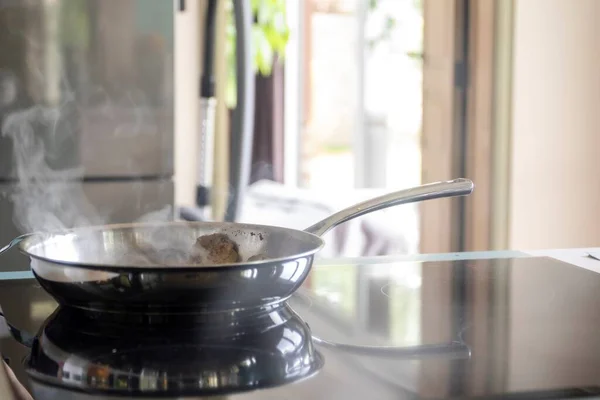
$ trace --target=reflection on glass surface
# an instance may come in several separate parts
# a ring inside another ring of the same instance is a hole
[[[385,293],[390,300],[390,341],[394,344],[399,343],[403,345],[415,345],[421,343],[421,289],[422,277],[421,270],[422,266],[421,263],[410,263],[399,263],[391,267],[390,274],[394,284],[382,288],[382,293]]]
[[[310,288],[310,295],[323,302],[335,318],[344,320],[352,325],[355,336],[360,337],[364,335],[377,337],[388,345],[399,345],[404,346],[421,344],[421,303],[422,265],[417,262],[400,262],[369,265],[355,265],[318,267],[314,269],[305,287]]]
[[[140,389],[145,390],[156,390],[159,386],[159,373],[153,370],[143,369],[140,374]]]
[[[357,269],[353,268],[347,268],[347,266],[328,266],[325,268],[314,268],[305,286],[317,297],[327,302],[337,311],[341,312],[341,317],[354,318],[356,313],[356,305]]]
[[[296,331],[291,330],[287,328],[284,328],[283,335],[282,339],[276,347],[283,354],[287,354],[287,353],[295,351],[304,339],[301,334]]]
[[[56,302],[52,300],[47,300],[43,301],[35,301],[30,304],[30,310],[29,314],[32,319],[37,320],[43,320],[55,310],[56,306]]]
[[[361,398],[374,399],[471,397],[498,398],[564,398],[568,395],[584,397],[599,394],[600,346],[598,331],[600,324],[600,274],[547,258],[520,258],[514,259],[442,261],[419,263],[379,263],[373,270],[366,265],[315,266],[314,271],[321,276],[309,286],[344,290],[343,280],[334,275],[356,277],[349,293],[353,293],[355,319],[340,311],[342,302],[329,303],[305,285],[301,298],[312,300],[294,304],[294,309],[310,326],[313,335],[329,340],[374,346],[412,340],[416,337],[427,343],[447,342],[462,338],[471,351],[470,358],[451,359],[435,357],[412,361],[345,353],[316,345],[326,358],[323,374],[317,379],[275,390],[273,398],[307,398],[304,388],[330,394],[331,398]],[[29,320],[31,304],[42,304],[50,299],[33,283],[4,282],[0,289],[0,304],[16,325],[35,331],[41,322]],[[275,343],[277,347],[269,347],[269,351],[256,353],[257,359],[235,352],[237,363],[213,373],[192,372],[192,376],[207,385],[235,379],[235,372],[253,361],[260,365],[264,354],[279,354],[297,339],[282,330]],[[64,375],[76,382],[92,377],[101,385],[104,372],[99,366],[82,371],[82,362],[70,358]],[[23,358],[22,347],[13,341],[1,340],[3,354],[15,360]],[[124,373],[118,372],[113,381],[115,387],[134,387]],[[286,366],[296,366],[302,361],[309,366],[311,359],[299,353],[292,353],[298,356]],[[370,325],[365,315],[382,310],[383,314]],[[383,322],[388,321],[389,337],[376,336],[387,327]],[[403,320],[411,324],[410,330],[401,330]],[[190,353],[184,348],[181,356],[188,357]],[[403,398],[402,389],[412,392]],[[367,388],[367,397],[360,388]],[[214,354],[223,355],[222,348]],[[376,394],[389,390],[385,396]],[[404,311],[395,312],[396,306]]]

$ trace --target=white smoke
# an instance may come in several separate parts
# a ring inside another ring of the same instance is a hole
[[[18,181],[13,197],[14,210],[13,217],[15,225],[24,232],[41,231],[57,231],[76,227],[103,224],[104,220],[91,205],[83,192],[82,185],[78,179],[83,178],[83,168],[54,169],[49,165],[49,161],[61,162],[61,152],[65,150],[63,143],[66,134],[59,134],[57,130],[61,121],[61,108],[35,106],[28,109],[12,112],[6,116],[2,125],[2,135],[12,139],[14,172]],[[73,155],[63,155],[68,157]]]
[[[148,223],[161,223],[159,222],[165,223],[173,220],[173,208],[171,205],[167,205],[159,210],[153,211],[146,214],[139,218],[136,222],[141,224]]]

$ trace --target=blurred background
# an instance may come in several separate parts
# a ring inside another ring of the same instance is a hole
[[[470,198],[435,201],[390,209],[349,222],[329,233],[322,258],[485,250],[593,247],[600,241],[600,227],[596,228],[600,190],[595,181],[600,76],[595,72],[600,62],[600,2],[593,0],[257,0],[242,2],[199,0],[29,0],[0,2],[0,42],[5,50],[0,55],[0,79],[2,131],[0,138],[0,240],[7,242],[19,233],[46,227],[39,219],[68,227],[84,223],[113,223],[160,217],[191,220],[230,220],[287,226],[301,229],[348,205],[384,193],[434,181],[465,177],[474,180],[477,189]],[[234,4],[243,4],[250,24],[242,28]]]
[[[600,239],[600,229],[594,224],[600,192],[595,183],[598,113],[600,79],[594,71],[600,61],[600,43],[597,38],[600,3],[594,0],[421,0],[284,0],[256,2],[265,14],[285,14],[287,29],[270,30],[255,21],[257,61],[273,58],[272,68],[258,68],[251,184],[240,220],[302,227],[309,222],[361,199],[405,187],[463,176],[475,180],[476,190],[468,199],[442,200],[384,211],[338,229],[328,240],[337,244],[330,254],[347,256],[401,253],[581,247],[596,246]],[[176,188],[180,202],[185,202],[184,188]],[[285,50],[278,44],[286,37]]]

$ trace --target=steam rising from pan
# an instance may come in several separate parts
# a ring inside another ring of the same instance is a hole
[[[63,123],[61,108],[35,106],[28,109],[12,112],[5,117],[2,126],[2,135],[12,139],[14,169],[18,182],[13,197],[14,211],[13,218],[16,226],[24,232],[39,231],[55,231],[77,227],[103,224],[105,221],[88,201],[78,180],[83,177],[83,168],[54,169],[49,165],[49,161],[60,162],[61,153],[65,148],[66,141],[73,134],[68,125]],[[59,132],[60,127],[66,131]]]
[[[84,168],[53,168],[50,163],[58,161],[74,134],[62,120],[68,118],[60,108],[35,106],[28,109],[15,111],[7,115],[2,125],[2,135],[12,139],[13,147],[14,172],[17,178],[17,184],[12,195],[14,210],[13,218],[16,226],[23,232],[55,232],[80,227],[96,226],[105,224],[108,218],[98,212],[85,195],[81,179],[84,175]],[[156,235],[144,235],[148,240],[143,243],[154,251],[160,251],[172,248],[189,250],[192,243],[184,242],[178,237],[160,235],[161,231],[157,229]],[[145,223],[166,222],[172,220],[173,212],[171,205],[167,205],[163,209],[148,213],[136,222]],[[103,259],[102,250],[93,239],[86,243],[87,252],[97,255],[99,259]],[[67,130],[58,131],[62,128]]]

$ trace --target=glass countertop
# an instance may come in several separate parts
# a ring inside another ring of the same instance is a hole
[[[600,275],[592,271],[600,262],[587,257],[588,248],[534,252],[494,252],[443,254],[344,260],[319,260],[303,286],[288,303],[312,332],[313,345],[323,355],[324,367],[316,376],[293,385],[285,385],[259,392],[232,394],[231,398],[250,399],[289,398],[374,398],[378,399],[500,397],[513,396],[517,398],[582,397],[600,394],[600,343],[597,339],[600,320]],[[4,281],[0,281],[0,303],[6,316],[13,324],[35,333],[55,310],[57,304],[25,273],[4,273]],[[28,382],[20,361],[27,355],[27,350],[6,335],[0,341],[0,352],[13,360],[12,367],[23,382]],[[443,349],[439,352],[407,354],[405,349]]]

